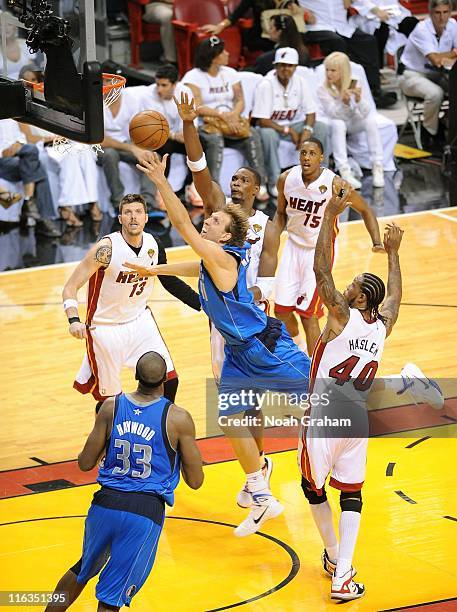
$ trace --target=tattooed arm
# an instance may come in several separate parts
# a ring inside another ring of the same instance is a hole
[[[111,260],[112,249],[111,240],[108,238],[104,238],[89,250],[84,259],[78,265],[73,272],[63,288],[62,295],[63,301],[69,300],[73,300],[77,301],[77,293],[96,271],[101,268],[106,268],[109,264]],[[79,339],[86,338],[87,334],[86,325],[78,321],[71,323],[69,328],[70,334]],[[79,318],[78,310],[76,306],[71,306],[64,311],[68,319],[75,318]]]
[[[333,229],[336,218],[348,203],[348,199],[352,191],[349,186],[341,181],[334,182],[332,198],[327,206],[322,222],[315,251],[314,264],[314,269],[319,297],[320,297],[329,311],[327,323],[324,333],[324,341],[330,340],[341,333],[349,319],[349,307],[343,295],[336,289],[331,271],[332,267]],[[339,197],[341,187],[345,189],[344,197]]]
[[[384,237],[384,247],[388,255],[388,274],[387,295],[379,311],[381,315],[385,318],[386,336],[390,334],[395,323],[398,317],[402,294],[402,280],[398,252],[403,234],[404,232],[393,222],[387,225]]]

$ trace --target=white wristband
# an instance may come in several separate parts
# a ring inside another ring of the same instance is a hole
[[[305,130],[310,132],[312,135],[314,130],[313,126],[305,125],[303,129],[305,132]]]
[[[73,308],[78,309],[78,301],[74,299],[68,299],[63,302],[63,307],[65,311],[70,308]]]
[[[187,163],[188,167],[191,171],[192,172],[198,172],[204,170],[207,166],[206,157],[204,153],[203,154],[202,156],[199,160],[195,161],[190,160],[187,156]]]

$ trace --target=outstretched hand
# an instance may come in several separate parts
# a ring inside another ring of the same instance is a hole
[[[336,177],[333,182],[332,189],[332,196],[327,205],[327,210],[331,213],[337,215],[341,214],[351,203],[350,197],[351,197],[353,190],[352,186],[346,181],[338,177]]]
[[[161,160],[158,154],[154,152],[150,152],[147,158],[142,159],[140,163],[135,165],[138,169],[147,175],[150,180],[156,183],[161,180],[165,179],[165,172],[168,155],[169,154],[165,154]]]
[[[402,238],[404,231],[398,226],[394,222],[387,224],[384,236],[384,247],[387,253],[397,253],[399,249]]]
[[[183,91],[181,94],[181,100],[179,103],[175,96],[173,96],[174,101],[177,107],[179,115],[183,121],[193,122],[198,115],[197,111],[195,107],[195,102],[193,98],[189,99],[189,95]]]
[[[152,266],[146,267],[136,264],[132,262],[124,262],[122,265],[136,272],[142,277],[151,276],[155,276],[159,274],[159,270],[156,266]]]

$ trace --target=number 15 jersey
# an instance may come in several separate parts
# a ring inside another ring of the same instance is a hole
[[[86,324],[123,324],[134,320],[144,312],[154,286],[154,277],[142,277],[137,273],[125,267],[123,262],[131,262],[146,267],[156,265],[158,261],[158,244],[152,235],[144,232],[141,249],[137,255],[125,240],[120,231],[104,236],[111,241],[112,252],[110,264],[106,267],[99,268],[90,278],[88,287]]]
[[[287,229],[290,239],[301,246],[315,248],[325,210],[328,203],[332,196],[332,186],[335,173],[324,167],[318,178],[307,186],[303,182],[301,165],[297,165],[292,168],[286,178],[284,186],[284,194],[287,204],[286,208],[287,220]],[[337,233],[337,225],[334,229],[335,238]]]

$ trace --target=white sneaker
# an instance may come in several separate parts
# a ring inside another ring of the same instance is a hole
[[[343,166],[339,169],[339,173],[341,177],[342,178],[353,186],[356,190],[361,188],[362,184],[354,175],[348,164],[347,166]]]
[[[283,505],[275,498],[269,494],[254,494],[252,507],[246,519],[234,530],[234,534],[238,537],[244,537],[253,534],[258,531],[263,524],[268,520],[276,517],[284,511]]]
[[[381,188],[385,186],[383,166],[381,162],[374,162],[372,168],[373,187],[377,188]]]
[[[329,576],[333,578],[334,573],[336,569],[336,562],[332,561],[329,557],[327,552],[325,548],[321,556],[322,565],[324,570]],[[357,573],[354,567],[351,567],[351,572],[353,578]]]
[[[365,588],[363,584],[355,582],[352,578],[353,574],[353,570],[352,569],[345,573],[343,577],[336,577],[335,574],[332,578],[331,598],[346,601],[356,599],[362,597],[365,593]]]
[[[248,508],[252,506],[253,502],[252,495],[248,488],[247,481],[243,488],[239,492],[237,496],[237,505],[243,508]],[[270,481],[273,468],[273,464],[272,459],[268,457],[264,457],[265,463],[262,470],[268,489],[270,489]]]
[[[412,363],[407,363],[401,371],[404,388],[396,394],[400,395],[406,392],[411,396],[415,404],[421,403],[425,403],[437,410],[443,409],[444,403],[444,396],[439,386],[435,381],[430,379],[422,372],[418,366]]]

